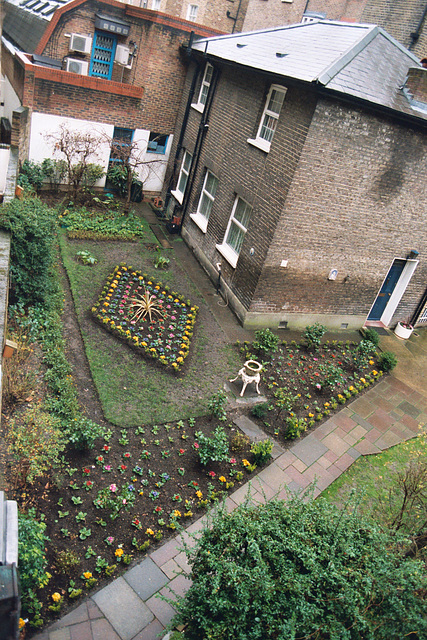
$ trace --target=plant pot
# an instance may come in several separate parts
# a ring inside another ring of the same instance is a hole
[[[249,360],[244,363],[244,366],[246,375],[251,376],[255,376],[260,373],[262,369],[262,365],[256,361],[252,360]]]
[[[398,322],[394,330],[395,335],[400,338],[404,339],[408,339],[411,335],[413,331],[413,329],[412,325],[407,325],[400,322]]]

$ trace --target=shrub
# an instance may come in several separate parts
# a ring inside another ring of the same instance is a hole
[[[226,413],[225,408],[227,397],[224,391],[219,390],[214,394],[210,396],[208,403],[208,409],[210,413],[221,421],[225,421],[227,417]]]
[[[170,625],[186,624],[185,637],[189,640],[274,640],[360,638],[380,640],[399,640],[413,633],[421,638],[427,633],[427,622],[422,594],[427,582],[421,563],[403,557],[396,547],[396,540],[380,530],[376,525],[360,516],[355,508],[342,510],[319,499],[304,502],[305,496],[255,506],[244,504],[228,514],[225,506],[216,509],[195,546],[189,544],[186,551],[191,570],[192,584],[185,595],[172,602],[178,613]]]
[[[46,176],[45,175],[42,164],[27,160],[25,160],[22,165],[18,178],[17,183],[25,189],[29,186],[32,187],[38,192],[41,188],[44,180]]]
[[[246,435],[238,431],[231,439],[230,447],[233,452],[241,451],[248,447],[250,442],[250,438]]]
[[[74,551],[68,549],[64,549],[57,552],[56,558],[55,565],[59,573],[64,574],[69,573],[69,570],[76,566],[80,563],[81,559]]]
[[[364,330],[364,339],[369,341],[376,347],[378,346],[380,338],[378,333],[375,329],[369,328]]]
[[[331,390],[338,386],[342,385],[345,379],[343,370],[340,366],[332,364],[328,364],[326,365],[320,364],[319,369],[323,375],[323,385]]]
[[[103,427],[82,415],[79,415],[70,422],[67,431],[67,436],[70,443],[78,450],[83,450],[93,448],[96,439],[103,436],[105,431]]]
[[[254,463],[257,466],[261,466],[267,463],[271,458],[271,453],[273,449],[273,442],[267,439],[256,443],[252,443],[251,450],[252,455],[253,453]]]
[[[291,416],[286,418],[285,423],[286,421],[286,426],[285,437],[292,440],[298,438],[307,428],[307,424],[303,418],[299,418],[299,419],[295,416]],[[320,413],[320,420],[323,416]]]
[[[260,419],[264,418],[270,410],[270,405],[268,402],[264,402],[254,405],[251,409],[251,414],[256,417]]]
[[[379,357],[379,368],[383,371],[388,372],[394,369],[397,364],[397,358],[395,354],[391,352],[386,351],[381,353]]]
[[[361,367],[365,366],[376,351],[376,347],[374,343],[367,339],[363,339],[356,348],[354,354],[355,360],[358,366]]]
[[[255,339],[252,344],[252,348],[264,355],[266,355],[271,352],[275,352],[277,350],[279,341],[279,337],[274,334],[269,328],[261,330],[255,332]]]
[[[50,274],[55,258],[55,240],[56,228],[55,213],[36,198],[30,198],[22,201],[15,199],[2,208],[0,219],[0,228],[7,230],[11,233],[11,244],[10,271],[15,297],[22,303],[31,305],[37,303],[47,304],[49,298],[55,291],[52,287],[52,281]]]
[[[36,597],[35,592],[38,588],[45,586],[48,582],[50,575],[46,572],[47,562],[45,554],[45,548],[50,539],[45,535],[46,525],[43,520],[37,521],[34,509],[30,509],[27,515],[19,514],[18,523],[19,565],[19,572],[21,588],[21,601],[24,612],[35,614],[36,621],[34,621],[37,627],[37,620],[41,606]]]
[[[318,351],[320,346],[321,340],[323,336],[326,332],[327,328],[319,323],[315,323],[306,327],[302,335],[302,339],[305,341],[307,348],[311,350]]]
[[[17,464],[14,471],[23,484],[32,483],[38,477],[43,475],[54,467],[59,465],[60,455],[65,448],[66,441],[62,432],[60,420],[44,411],[37,405],[29,409],[25,413],[10,421],[7,436],[8,452],[12,454]]]
[[[198,448],[197,449],[200,461],[203,466],[211,462],[220,462],[224,460],[228,457],[229,449],[227,436],[222,426],[218,426],[210,438],[201,432],[197,432],[195,436],[197,439]]]

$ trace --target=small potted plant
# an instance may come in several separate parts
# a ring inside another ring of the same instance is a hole
[[[404,339],[408,339],[411,335],[413,331],[414,327],[411,324],[409,320],[405,320],[407,321],[399,321],[396,326],[394,330],[395,335],[400,338]]]

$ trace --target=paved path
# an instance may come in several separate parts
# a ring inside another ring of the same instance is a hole
[[[427,424],[427,394],[416,390],[416,379],[411,379],[411,387],[393,374],[383,380],[375,387],[369,390],[289,449],[283,452],[279,449],[273,462],[248,483],[229,496],[226,501],[227,507],[231,510],[241,503],[249,490],[253,501],[261,503],[274,497],[285,498],[288,490],[297,491],[307,487],[316,480],[316,496],[339,476],[361,455],[376,453],[417,434],[420,424]],[[182,595],[190,585],[189,579],[177,572],[189,572],[181,541],[177,536],[151,553],[137,565],[83,602],[77,608],[37,636],[37,640],[155,640],[175,614],[172,606],[158,598],[158,594],[171,596],[169,589]],[[197,533],[203,526],[206,515],[190,526],[183,535],[187,542],[193,541],[187,533]],[[422,341],[427,344],[427,330]]]

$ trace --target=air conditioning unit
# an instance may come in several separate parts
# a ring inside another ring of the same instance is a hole
[[[116,62],[121,65],[126,66],[128,65],[130,52],[129,48],[125,46],[121,45],[117,45],[115,55],[115,62]]]
[[[82,75],[88,75],[88,62],[83,61],[77,59],[67,58],[66,63],[66,71]]]
[[[84,36],[77,34],[71,33],[70,45],[69,50],[86,54],[89,54],[91,51],[92,43],[92,39],[88,36]]]

